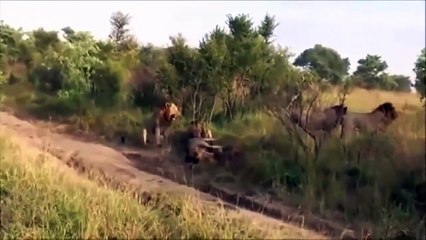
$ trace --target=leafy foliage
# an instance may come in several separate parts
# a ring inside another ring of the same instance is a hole
[[[421,52],[416,62],[415,63],[415,67],[413,70],[416,74],[416,78],[414,86],[415,87],[417,91],[421,96],[421,100],[425,99],[426,97],[426,50],[424,47]]]
[[[360,59],[358,62],[359,65],[353,75],[360,80],[356,83],[362,87],[371,88],[380,88],[380,86],[389,86],[389,79],[385,72],[388,67],[386,61],[383,61],[380,56],[376,55],[372,55],[368,54],[364,59]]]
[[[388,90],[393,90],[403,92],[411,92],[411,85],[412,85],[409,77],[408,76],[400,75],[390,75],[391,80],[389,80],[393,83],[394,87]]]
[[[96,41],[89,33],[76,31],[70,27],[62,28],[63,41],[56,31],[46,31],[40,28],[30,33],[25,33],[2,22],[0,38],[1,58],[1,67],[5,80],[9,79],[10,75],[6,70],[10,64],[23,63],[27,66],[28,78],[39,90],[55,95],[62,100],[76,103],[91,98],[96,105],[111,106],[122,105],[132,101],[136,106],[149,107],[154,103],[154,95],[162,96],[157,99],[171,98],[181,103],[185,115],[210,121],[215,117],[231,120],[244,113],[257,110],[262,107],[262,99],[282,91],[295,91],[299,82],[304,81],[319,82],[323,79],[333,84],[340,84],[348,74],[350,64],[348,58],[342,58],[336,50],[318,44],[302,52],[295,60],[294,65],[304,67],[304,70],[296,70],[288,61],[291,54],[287,49],[273,44],[274,32],[279,25],[274,16],[266,15],[257,27],[249,15],[241,14],[235,16],[227,15],[226,28],[217,26],[200,41],[198,48],[190,48],[181,34],[170,38],[171,46],[166,48],[158,48],[149,44],[140,47],[128,28],[132,17],[119,11],[113,13],[110,20],[111,30],[108,41]],[[354,84],[362,87],[401,91],[409,91],[409,79],[404,76],[386,74],[387,63],[376,55],[367,55],[366,58],[358,61],[359,65],[352,78]]]
[[[121,51],[127,51],[138,47],[138,45],[134,36],[129,33],[128,25],[130,24],[131,16],[123,13],[119,11],[114,13],[113,13],[110,20],[110,23],[112,27],[111,32],[109,35],[109,39],[116,45],[118,50]]]
[[[342,59],[340,55],[334,50],[330,48],[325,47],[317,43],[313,48],[307,49],[300,54],[296,59],[294,63],[297,66],[305,67],[314,71],[318,74],[321,78],[329,80],[332,84],[340,83],[344,76],[348,75],[348,72],[350,64],[349,60],[346,58]]]

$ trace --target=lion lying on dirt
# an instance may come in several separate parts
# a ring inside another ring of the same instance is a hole
[[[216,140],[212,138],[212,133],[210,129],[206,127],[206,125],[195,120],[191,122],[189,128],[188,126],[187,132],[185,161],[196,164],[201,161],[205,162],[209,162],[211,163],[215,162],[215,156],[221,153],[223,147],[218,145],[214,145],[210,142]]]
[[[238,155],[233,147],[214,144],[212,143],[217,140],[213,138],[211,129],[210,129],[204,124],[194,120],[189,125],[186,130],[180,131],[175,132],[172,136],[174,146],[177,153],[183,157],[187,163],[196,164],[200,162],[221,164],[222,165],[226,165],[234,155]]]
[[[246,158],[244,152],[240,149],[234,146],[226,145],[228,146],[215,145],[211,143],[217,140],[213,138],[211,130],[207,128],[205,124],[201,124],[197,121],[192,121],[186,132],[187,136],[185,147],[185,161],[189,163],[196,164],[200,162],[214,163],[221,165],[235,173],[236,173],[241,169]]]
[[[153,134],[155,138],[155,146],[161,147],[162,145],[159,138],[163,137],[163,142],[168,142],[169,131],[172,125],[175,121],[181,117],[181,113],[178,108],[174,103],[170,102],[166,102],[165,104],[158,108],[154,110],[152,117],[145,122],[142,133],[142,142],[145,146],[149,141]]]

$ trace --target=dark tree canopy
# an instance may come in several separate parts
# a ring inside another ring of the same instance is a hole
[[[357,84],[363,87],[370,88],[392,88],[393,84],[392,83],[385,72],[387,70],[388,66],[386,62],[380,56],[367,54],[365,58],[358,60],[358,66],[356,70],[353,74],[357,80]]]
[[[279,24],[276,21],[274,16],[269,16],[271,15],[267,14],[262,21],[260,25],[257,30],[260,35],[264,38],[266,43],[268,44],[272,43],[272,37],[274,36],[274,32],[276,28],[277,28]]]
[[[349,59],[347,58],[342,59],[339,53],[333,49],[317,44],[312,48],[306,49],[298,56],[294,62],[294,65],[307,68],[316,72],[318,76],[329,81],[334,84],[342,82],[343,77],[347,75],[350,65]]]

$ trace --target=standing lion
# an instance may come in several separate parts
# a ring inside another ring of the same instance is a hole
[[[341,104],[326,108],[322,110],[309,113],[308,117],[301,115],[298,111],[293,111],[290,116],[291,121],[297,124],[303,128],[307,131],[312,134],[316,131],[320,131],[320,130],[324,131],[328,133],[330,132],[340,124],[343,117],[347,112],[347,107]]]
[[[290,116],[290,120],[301,128],[314,139],[315,143],[316,152],[319,151],[319,147],[321,146],[324,137],[330,135],[333,129],[337,128],[340,125],[343,118],[347,113],[347,107],[342,104],[338,104],[324,109],[320,111],[311,112],[306,116],[295,110],[291,112]]]
[[[348,112],[342,120],[341,137],[344,143],[344,151],[347,151],[346,145],[353,135],[358,132],[358,133],[365,134],[371,133],[375,134],[379,132],[385,132],[387,128],[391,123],[397,119],[398,115],[393,104],[389,102],[385,102],[377,107],[369,113],[364,113]],[[361,157],[360,153],[362,152],[358,151],[358,158],[357,163],[359,164]],[[366,151],[368,152],[371,151],[371,147],[367,147]]]
[[[145,123],[142,133],[142,141],[145,146],[151,140],[153,135],[155,139],[155,145],[159,147],[163,145],[161,143],[159,138],[163,137],[163,141],[168,141],[168,137],[170,129],[172,125],[175,121],[181,117],[181,113],[178,108],[173,102],[167,102],[159,108],[155,109],[153,114],[151,118]]]
[[[342,125],[341,138],[346,139],[350,134],[351,136],[354,132],[367,133],[371,133],[384,132],[390,124],[398,118],[398,115],[393,104],[389,102],[385,102],[377,107],[369,113],[364,113],[348,112],[342,120],[341,125]]]

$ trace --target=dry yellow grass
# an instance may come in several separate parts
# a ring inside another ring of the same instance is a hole
[[[395,107],[398,113],[398,119],[389,126],[388,134],[398,145],[397,151],[400,155],[397,164],[399,167],[408,168],[412,170],[417,169],[424,169],[425,139],[425,112],[419,94],[415,93],[411,93],[395,92],[379,90],[369,90],[358,88],[354,88],[347,96],[345,103],[348,107],[348,111],[365,113],[370,112],[379,105],[385,102],[391,102]],[[331,92],[322,96],[322,101],[324,105],[329,105],[337,103],[338,90],[334,88]]]
[[[397,109],[398,110],[413,110],[420,109],[422,105],[420,101],[419,95],[414,93],[402,93],[386,91],[378,90],[369,90],[361,89],[357,88],[350,92],[350,93],[347,97],[346,103],[349,107],[351,111],[368,112],[370,111],[382,103],[387,102],[392,102]]]
[[[400,114],[398,119],[390,126],[391,132],[398,133],[402,136],[406,137],[409,135],[416,138],[424,138],[425,118],[424,110],[418,94],[414,93],[402,93],[378,90],[368,90],[357,88],[351,91],[347,96],[345,103],[348,107],[349,111],[356,112],[370,112],[379,105],[387,101],[392,103]],[[270,123],[273,121],[271,117],[263,113],[246,115],[243,120],[230,124],[229,128],[233,129],[236,132],[247,135],[264,135],[268,132],[275,132],[277,127]],[[336,88],[330,92],[322,94],[321,99],[321,105],[326,106],[338,103],[338,93]]]
[[[19,142],[2,129],[0,137],[1,166],[0,173],[0,191],[2,196],[1,207],[1,229],[0,235],[2,239],[48,238],[53,239],[76,238],[106,238],[110,237],[131,239],[140,238],[174,239],[179,238],[255,238],[259,239],[272,238],[313,238],[317,239],[323,236],[293,226],[269,222],[255,221],[220,207],[206,205],[198,199],[191,197],[174,197],[156,204],[142,204],[133,196],[132,192],[122,193],[104,186],[100,186],[89,180],[82,177],[53,157],[36,149]]]

